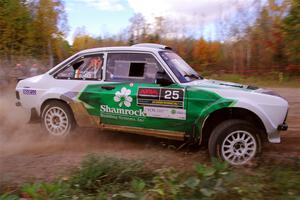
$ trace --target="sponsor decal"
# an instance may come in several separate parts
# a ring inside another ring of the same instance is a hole
[[[184,89],[164,88],[139,88],[138,91],[137,104],[140,106],[150,106],[167,107],[180,108],[184,108]]]
[[[175,119],[184,120],[186,119],[186,110],[184,109],[167,108],[159,107],[151,107],[145,106],[144,108],[144,112],[146,116],[150,117],[163,118]]]
[[[122,107],[123,103],[126,107],[130,107],[131,106],[132,98],[132,97],[128,96],[131,94],[131,90],[130,89],[126,89],[124,86],[121,90],[116,92],[114,97],[114,101],[118,103],[119,107]]]
[[[133,101],[132,97],[130,96],[131,92],[131,90],[126,88],[127,87],[123,87],[121,90],[116,92],[114,97],[113,100],[117,103],[119,107],[111,107],[107,105],[100,105],[101,118],[102,117],[112,119],[121,120],[136,121],[143,122],[144,120],[145,115],[142,108],[137,110],[130,109],[132,101]],[[122,108],[123,104],[126,108]]]
[[[125,115],[136,116],[145,116],[143,110],[144,109],[135,110],[119,108],[112,108],[107,105],[101,105],[100,108],[101,111],[103,112],[117,114]]]
[[[36,95],[37,94],[36,90],[28,89],[24,89],[23,92],[24,95]]]
[[[123,86],[119,91],[115,92],[115,96],[113,98],[114,102],[118,104],[116,106],[108,105],[100,105],[100,112],[101,117],[118,120],[123,120],[143,122],[145,117],[162,118],[184,120],[186,119],[186,110],[183,109],[184,95],[184,90],[180,89],[154,88],[139,88],[137,96],[137,105],[143,107],[137,107],[132,105],[133,98],[130,96],[132,91]]]
[[[154,99],[158,99],[160,94],[160,89],[156,88],[139,88],[138,92],[138,96],[139,98],[143,98],[148,99],[146,98]]]
[[[135,110],[120,108],[116,108],[110,107],[107,105],[101,105],[100,108],[101,113],[100,116],[106,118],[114,119],[119,120],[123,120],[136,121],[143,122],[144,120],[145,115],[143,111],[143,109]]]

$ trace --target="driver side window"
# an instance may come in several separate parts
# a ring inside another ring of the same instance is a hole
[[[104,54],[98,54],[96,55],[90,55],[82,57],[81,57],[74,62],[68,67],[56,75],[56,78],[61,79],[69,79],[90,80],[101,80],[102,78],[103,55]]]
[[[126,82],[149,83],[156,83],[156,76],[157,72],[162,70],[161,66],[151,54],[139,53],[109,53],[107,60],[106,77],[106,81],[115,82]]]

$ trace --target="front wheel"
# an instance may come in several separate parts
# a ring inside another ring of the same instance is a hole
[[[241,165],[245,164],[251,160],[259,153],[261,148],[261,144],[259,130],[254,127],[249,123],[245,121],[241,120],[227,120],[218,125],[213,131],[209,140],[209,152],[211,157],[215,157],[225,161],[232,165]]]
[[[62,102],[58,101],[49,101],[51,102],[47,103],[42,113],[42,127],[52,136],[63,137],[69,135],[70,131],[74,128],[75,124],[75,122],[72,111],[68,105]]]

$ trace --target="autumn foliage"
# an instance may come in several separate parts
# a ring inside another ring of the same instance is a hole
[[[300,67],[300,0],[269,0],[265,1],[253,0],[251,9],[254,12],[248,12],[248,8],[241,9],[237,7],[235,15],[228,18],[220,18],[216,24],[215,31],[217,36],[213,39],[209,39],[205,34],[192,35],[177,27],[185,27],[171,19],[157,16],[150,24],[142,14],[135,14],[129,21],[128,27],[116,35],[110,35],[94,37],[88,34],[88,30],[80,27],[76,32],[71,46],[65,39],[68,31],[67,20],[63,0],[0,0],[0,59],[12,64],[16,58],[29,56],[44,61],[48,66],[52,66],[74,53],[84,49],[98,47],[128,45],[145,42],[162,43],[171,47],[198,71],[210,71],[223,70],[242,74],[252,71],[260,72],[273,71],[299,73]]]

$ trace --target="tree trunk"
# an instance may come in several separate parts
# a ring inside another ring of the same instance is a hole
[[[237,48],[233,46],[233,52],[232,50],[233,54],[233,73],[236,73],[237,63],[236,49]]]
[[[54,65],[54,61],[52,47],[51,40],[48,40],[48,50],[49,62],[49,66],[51,69]]]
[[[247,42],[247,64],[246,62],[247,69],[249,69],[251,64],[251,44],[249,40]]]

